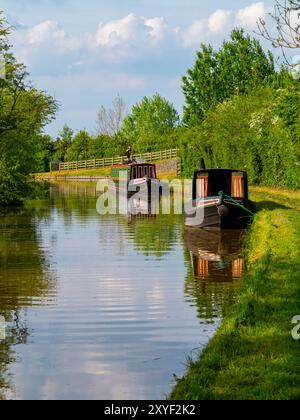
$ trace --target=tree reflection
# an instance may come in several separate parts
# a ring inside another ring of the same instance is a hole
[[[153,216],[149,215],[150,216],[135,216],[131,217],[128,229],[131,233],[133,238],[135,250],[142,253],[145,257],[154,257],[157,259],[161,259],[172,251],[179,239],[181,230],[180,227],[181,224],[178,216],[166,215]]]
[[[0,341],[0,399],[5,399],[9,393],[14,393],[9,374],[9,365],[15,360],[14,347],[20,344],[26,344],[30,333],[26,321],[26,308],[33,305],[40,304],[46,300],[50,290],[55,287],[55,281],[49,270],[49,262],[45,253],[42,249],[38,225],[41,218],[31,209],[21,209],[1,211],[0,237],[0,315],[4,317],[7,325],[5,341]]]
[[[82,223],[88,223],[88,219],[87,217],[91,212],[96,212],[96,205],[98,194],[96,191],[96,183],[86,182],[80,182],[58,182],[50,185],[50,202],[51,206],[55,206],[56,210],[63,216],[65,226],[71,226],[74,218],[80,218]]]
[[[74,220],[78,219],[82,225],[90,223],[90,218],[86,216],[97,216],[106,222],[100,226],[101,243],[104,244],[110,240],[109,233],[112,224],[116,230],[116,220],[117,220],[119,240],[120,240],[120,253],[125,252],[122,249],[122,243],[125,235],[133,240],[135,250],[142,253],[145,257],[154,257],[160,260],[164,256],[172,251],[180,235],[179,225],[183,222],[180,216],[166,215],[138,215],[134,216],[114,215],[101,216],[96,213],[96,203],[99,195],[96,191],[96,183],[86,182],[61,182],[51,185],[51,203],[62,216],[66,227],[71,225]]]

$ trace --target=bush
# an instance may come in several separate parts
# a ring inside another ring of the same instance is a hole
[[[191,176],[194,169],[199,168],[199,162],[201,157],[205,158],[208,167],[227,167],[248,170],[249,179],[252,184],[274,185],[295,188],[299,188],[300,171],[299,162],[299,127],[300,115],[298,103],[300,95],[299,87],[296,82],[282,89],[276,89],[272,86],[259,88],[251,94],[237,96],[219,105],[216,109],[209,112],[203,122],[196,127],[185,131],[182,136],[181,149],[187,176]],[[292,94],[294,101],[290,100]]]

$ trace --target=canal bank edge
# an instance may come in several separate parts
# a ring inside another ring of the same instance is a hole
[[[33,178],[38,181],[38,180],[51,181],[96,181],[105,178],[110,178],[111,176],[112,166],[107,168],[89,169],[67,170],[59,171],[55,172],[41,173],[32,174]],[[172,180],[179,177],[178,168],[180,161],[177,159],[172,159],[170,160],[163,160],[156,162],[157,173],[160,179],[165,179]]]
[[[252,197],[260,211],[256,215],[252,228],[248,231],[245,251],[247,263],[247,269],[243,283],[238,291],[237,301],[234,307],[227,310],[227,315],[220,328],[200,357],[196,362],[190,362],[187,375],[178,381],[169,398],[176,400],[289,400],[300,399],[300,341],[292,337],[293,318],[300,313],[300,192],[257,187],[252,189]]]

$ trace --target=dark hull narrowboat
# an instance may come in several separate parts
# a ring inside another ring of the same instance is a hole
[[[131,198],[138,193],[145,193],[145,197],[142,197],[143,201],[151,201],[151,196],[159,190],[159,181],[157,177],[156,165],[147,163],[134,163],[136,162],[126,165],[122,165],[114,166],[112,170],[112,178],[116,183],[116,187],[117,191],[121,193],[126,195],[129,200]],[[121,181],[126,182],[125,189]]]
[[[202,164],[202,169],[195,172],[193,182],[193,195],[189,211],[185,213],[185,227],[196,228],[215,227],[223,229],[242,229],[247,227],[251,222],[254,212],[254,208],[252,203],[249,199],[248,182],[247,172],[228,169],[205,169],[204,161]]]

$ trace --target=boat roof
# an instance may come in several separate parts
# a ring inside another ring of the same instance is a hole
[[[215,168],[212,169],[200,169],[195,171],[194,174],[204,173],[202,174],[209,173],[219,173],[220,175],[229,174],[236,172],[242,173],[247,176],[247,172],[245,170],[233,169]]]
[[[155,164],[153,163],[146,162],[142,163],[138,163],[134,162],[129,165],[131,166],[155,166]]]

